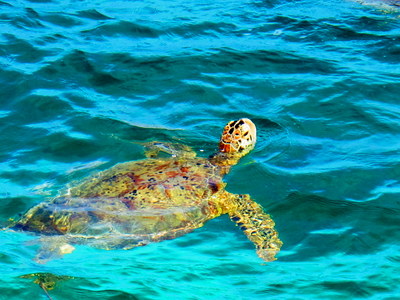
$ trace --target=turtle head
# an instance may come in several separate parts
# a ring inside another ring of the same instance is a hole
[[[224,128],[221,139],[219,143],[219,151],[223,153],[231,153],[237,155],[241,157],[247,154],[253,149],[256,142],[256,128],[253,122],[250,119],[245,118],[229,122]]]
[[[242,119],[231,121],[225,126],[219,143],[219,152],[212,156],[213,162],[214,164],[227,166],[236,164],[240,158],[247,154],[254,148],[256,141],[256,127],[251,120],[246,118],[242,118]]]

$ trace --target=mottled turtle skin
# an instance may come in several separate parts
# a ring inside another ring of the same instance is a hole
[[[225,127],[219,145],[219,151],[208,158],[196,157],[189,147],[175,144],[168,145],[156,142],[148,144],[147,159],[122,163],[85,180],[81,183],[69,189],[68,194],[57,197],[49,202],[44,202],[32,208],[14,225],[13,229],[38,233],[42,235],[41,241],[42,247],[36,259],[39,263],[72,252],[75,248],[70,244],[86,244],[105,249],[126,249],[180,236],[202,226],[205,222],[222,214],[229,214],[230,218],[237,224],[255,245],[259,256],[266,261],[273,261],[282,244],[274,228],[274,223],[269,215],[265,214],[260,205],[250,199],[250,195],[235,195],[226,191],[222,178],[239,159],[253,149],[256,141],[256,128],[252,121],[247,118],[229,122]],[[169,152],[173,157],[164,158],[156,157],[159,151]]]

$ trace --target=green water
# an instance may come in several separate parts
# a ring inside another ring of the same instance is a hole
[[[201,228],[180,238],[126,251],[118,250],[109,251],[80,246],[71,254],[43,265],[32,261],[38,247],[32,235],[7,231],[0,231],[0,299],[46,299],[46,295],[31,278],[19,278],[24,274],[45,273],[68,277],[48,293],[56,299],[400,299],[400,256],[399,252],[400,172],[400,15],[396,7],[370,6],[344,0],[318,1],[210,1],[0,0],[0,222],[4,225],[38,203],[51,199],[70,183],[121,162],[145,158],[140,143],[152,141],[175,142],[188,144],[202,157],[214,152],[222,129],[227,121],[242,117],[252,118],[258,129],[258,141],[255,149],[226,175],[227,189],[234,193],[248,193],[272,215],[284,244],[276,262],[264,263],[257,257],[252,245],[227,216],[214,219]]]

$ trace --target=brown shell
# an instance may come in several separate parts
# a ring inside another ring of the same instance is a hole
[[[218,168],[205,159],[201,158],[183,159],[149,159],[119,164],[108,170],[101,172],[96,176],[87,180],[78,186],[70,189],[68,196],[88,198],[109,197],[116,198],[123,202],[129,209],[134,210],[146,208],[153,209],[160,209],[173,207],[192,206],[198,205],[224,187]]]
[[[226,193],[223,189],[225,185],[219,173],[219,168],[211,164],[206,158],[193,158],[187,159],[171,158],[169,159],[149,159],[119,164],[90,178],[70,189],[68,194],[40,204],[28,211],[25,215],[13,228],[53,235],[57,234],[66,235],[79,240],[74,242],[82,242],[82,238],[91,239],[93,244],[105,249],[118,248],[129,248],[155,241],[172,238],[186,233],[194,229],[202,226],[204,222],[227,212],[222,203]]]

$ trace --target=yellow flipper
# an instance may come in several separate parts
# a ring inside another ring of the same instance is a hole
[[[276,260],[275,256],[280,250],[283,243],[278,237],[278,233],[274,228],[275,224],[271,217],[263,211],[262,207],[251,199],[249,195],[235,195],[232,200],[234,209],[230,209],[229,213],[231,220],[235,222],[247,236],[249,240],[255,244],[258,256],[268,262]]]

